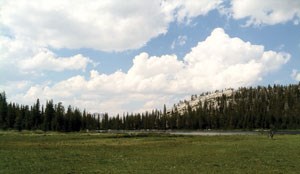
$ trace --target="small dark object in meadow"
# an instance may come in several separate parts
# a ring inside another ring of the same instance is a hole
[[[275,127],[272,125],[271,124],[270,130],[268,136],[269,137],[272,139],[273,139],[275,132]]]
[[[270,129],[268,136],[269,138],[273,139],[275,133],[273,129]]]

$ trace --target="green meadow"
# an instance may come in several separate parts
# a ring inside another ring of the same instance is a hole
[[[191,173],[299,173],[300,169],[300,135],[275,135],[274,140],[270,139],[265,135],[243,135],[221,136],[179,136],[163,134],[129,134],[87,133],[64,133],[22,132],[4,131],[0,133],[0,173],[6,174],[13,173],[39,173],[115,173]]]

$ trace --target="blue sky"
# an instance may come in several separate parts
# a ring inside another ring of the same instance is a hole
[[[24,104],[31,104],[39,97],[43,102],[52,98],[56,102],[62,102],[66,105],[70,104],[92,112],[107,112],[112,113],[135,112],[162,108],[164,103],[169,107],[180,100],[187,98],[192,94],[198,94],[203,92],[232,87],[298,83],[300,78],[300,2],[296,0],[287,0],[283,1],[267,0],[263,2],[258,0],[211,0],[195,1],[191,0],[149,1],[140,1],[131,0],[125,3],[120,0],[87,2],[80,0],[72,1],[68,0],[60,1],[33,0],[29,1],[19,0],[0,0],[0,90],[5,90],[9,100]]]

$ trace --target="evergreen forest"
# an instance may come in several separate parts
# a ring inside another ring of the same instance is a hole
[[[214,99],[213,101],[209,101],[199,102],[197,106],[190,107],[188,101],[184,112],[179,112],[175,104],[168,112],[165,105],[162,110],[156,110],[140,113],[125,113],[121,115],[109,116],[107,113],[103,114],[92,114],[86,111],[81,111],[77,108],[70,106],[66,109],[62,103],[54,104],[52,100],[47,101],[45,105],[41,105],[39,99],[31,106],[7,102],[6,96],[5,92],[0,93],[0,129],[9,130],[7,129],[25,130],[61,131],[65,132],[87,130],[106,130],[110,129],[119,130],[133,130],[150,129],[163,130],[170,129],[175,130],[179,129],[190,130],[218,129],[222,130],[229,129],[242,129],[246,130],[259,129],[268,129],[272,128],[281,129],[300,129],[300,83],[298,84],[284,86],[278,85],[264,87],[260,86],[256,87],[245,87],[235,90],[231,96],[223,95]]]

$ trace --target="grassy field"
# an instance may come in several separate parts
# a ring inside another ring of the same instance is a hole
[[[264,135],[222,136],[179,136],[157,135],[145,135],[141,134],[137,135],[82,133],[71,133],[67,134],[59,133],[49,133],[45,134],[41,133],[27,132],[20,133],[14,132],[0,132],[0,173],[7,174],[14,173],[174,173],[265,173],[298,173],[300,170],[300,135],[276,135],[273,140],[269,139]]]

